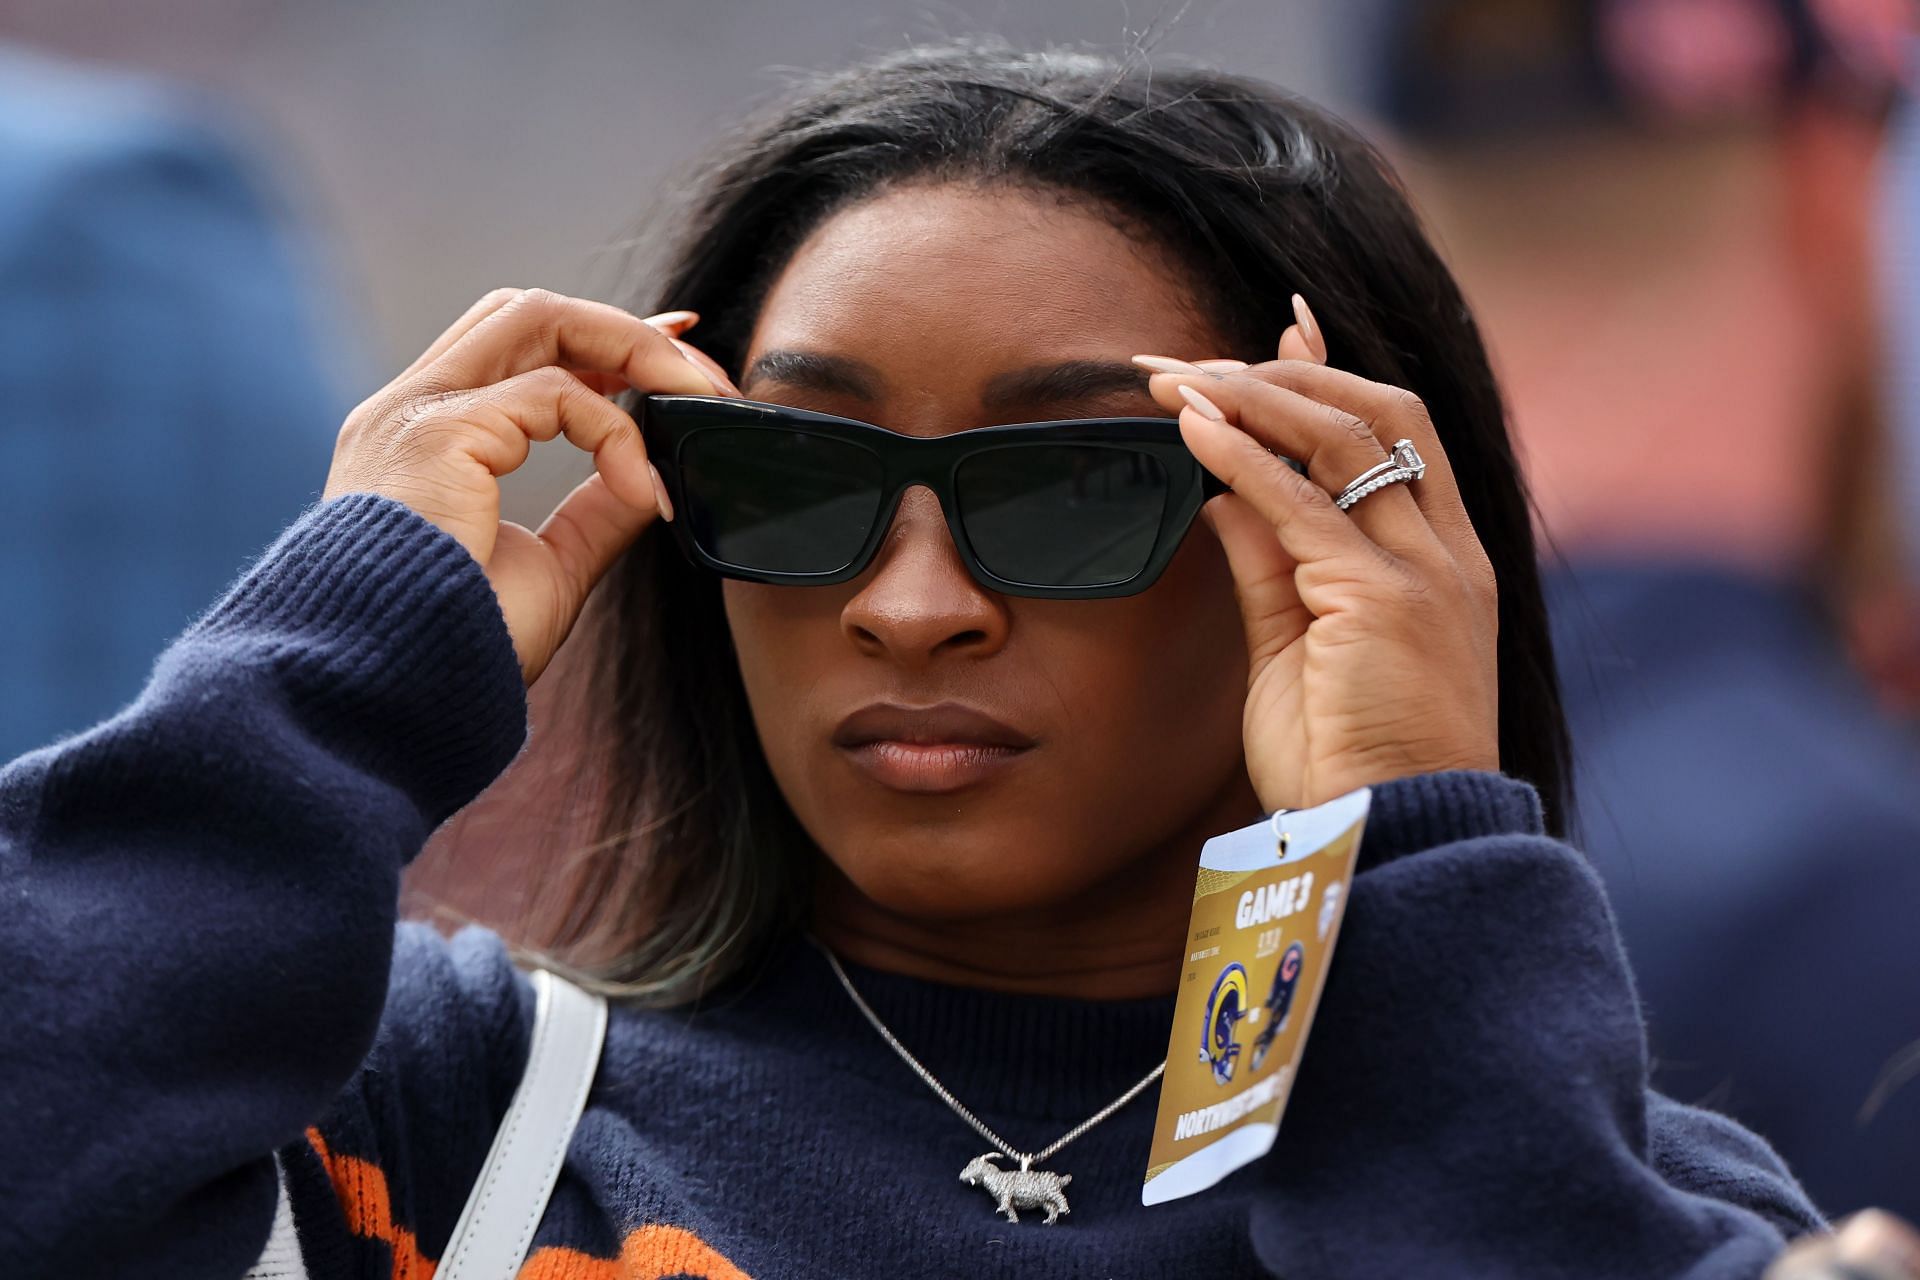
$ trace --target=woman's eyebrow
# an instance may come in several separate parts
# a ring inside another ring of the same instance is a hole
[[[877,369],[859,359],[790,349],[775,349],[762,354],[753,361],[740,380],[741,388],[759,379],[768,379],[794,389],[852,396],[866,400],[876,400],[882,379]]]
[[[1145,371],[1128,362],[1080,359],[1013,370],[996,375],[988,381],[982,393],[982,406],[990,411],[1007,408],[1017,404],[1061,400],[1083,400],[1125,391],[1147,396]]]
[[[1078,359],[1005,371],[990,378],[981,392],[982,407],[992,412],[1025,403],[1092,399],[1122,391],[1146,397],[1146,373],[1130,362]],[[791,349],[775,349],[762,354],[753,361],[739,382],[743,388],[763,378],[796,390],[848,395],[868,401],[877,400],[884,378],[875,367],[857,358]]]

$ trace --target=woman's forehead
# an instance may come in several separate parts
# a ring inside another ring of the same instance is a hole
[[[805,240],[775,279],[749,344],[748,365],[762,352],[801,350],[827,355],[854,355],[886,373],[936,366],[988,380],[1010,368],[1073,359],[1122,359],[1136,351],[1189,351],[1219,339],[1194,302],[1194,293],[1168,254],[1118,228],[1093,205],[1067,202],[1056,194],[1015,188],[946,185],[899,188],[849,207],[827,220]]]

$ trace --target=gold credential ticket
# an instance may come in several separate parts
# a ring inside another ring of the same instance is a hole
[[[1212,838],[1202,848],[1189,927],[1186,963],[1180,985],[1141,1202],[1147,1206],[1194,1194],[1272,1149],[1335,946],[1371,798],[1370,789],[1362,788],[1310,809],[1285,811],[1246,828]]]

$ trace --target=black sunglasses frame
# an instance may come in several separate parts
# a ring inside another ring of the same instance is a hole
[[[861,547],[844,568],[818,573],[764,570],[723,561],[700,546],[683,518],[669,523],[682,550],[694,562],[733,579],[780,585],[829,585],[849,581],[867,568],[891,524],[904,491],[922,484],[936,494],[957,551],[977,583],[1001,593],[1034,598],[1115,598],[1144,592],[1166,568],[1204,501],[1229,489],[1198,462],[1184,444],[1175,419],[1139,417],[1075,419],[986,426],[935,437],[911,436],[858,420],[734,397],[654,394],[641,397],[636,413],[650,457],[660,472],[677,511],[691,510],[680,459],[686,443],[705,428],[756,429],[815,434],[857,446],[877,456],[883,472],[876,515]],[[976,556],[959,509],[955,476],[962,461],[981,453],[1003,449],[1080,442],[1129,449],[1154,457],[1168,477],[1168,492],[1152,551],[1138,573],[1120,582],[1063,586],[1012,581],[993,573]]]

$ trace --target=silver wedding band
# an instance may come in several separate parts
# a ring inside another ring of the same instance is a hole
[[[1345,511],[1362,498],[1389,485],[1423,478],[1426,467],[1411,439],[1404,438],[1395,442],[1389,458],[1364,471],[1345,487],[1335,498],[1337,507]]]

